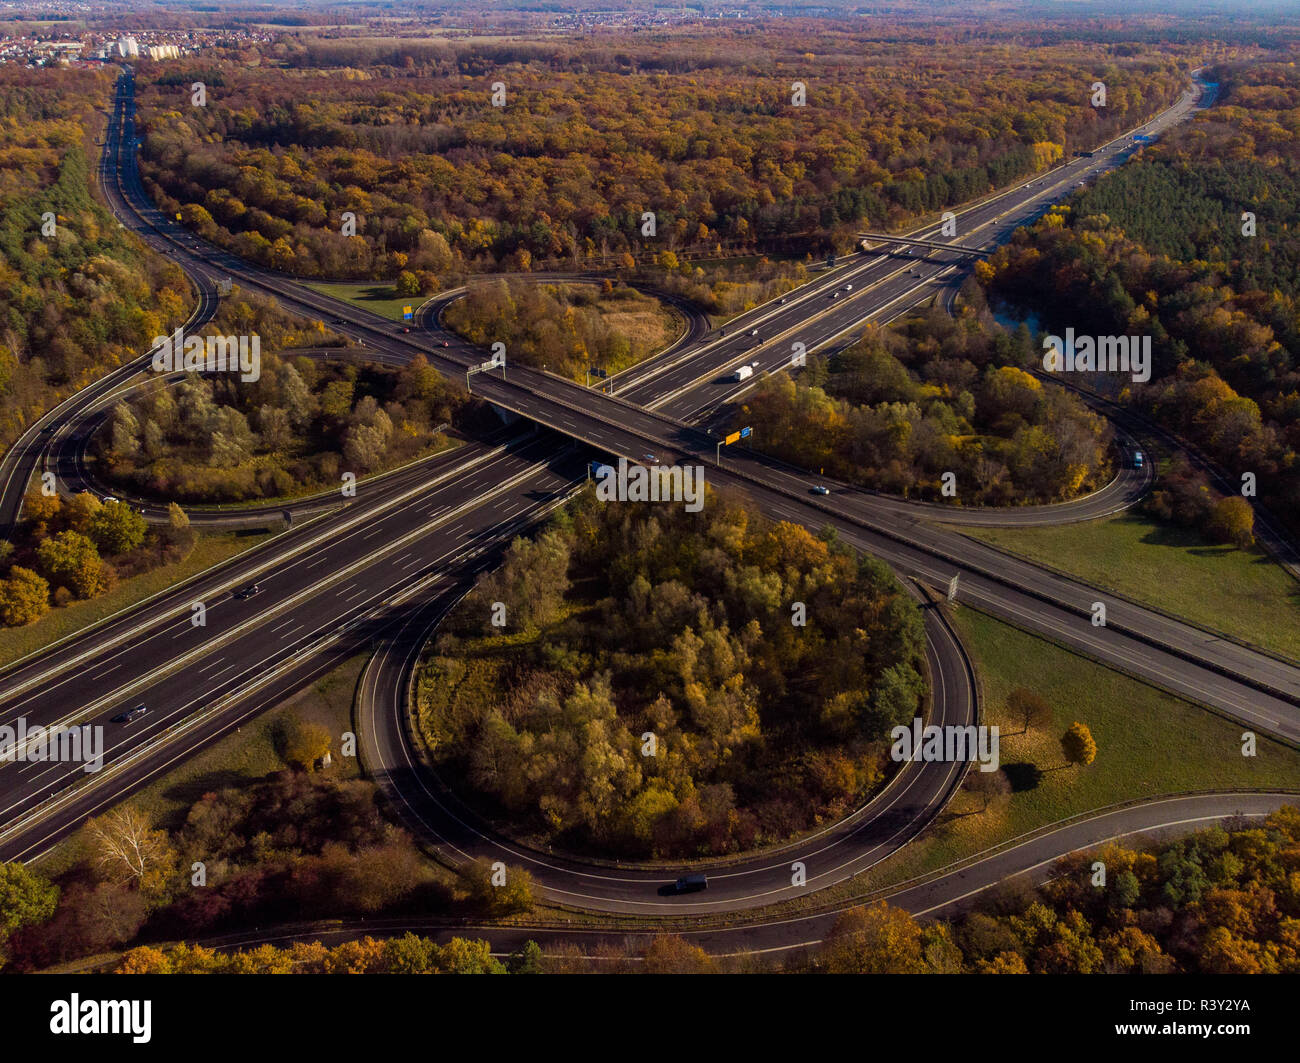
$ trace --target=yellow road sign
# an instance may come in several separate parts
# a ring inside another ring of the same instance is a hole
[[[740,432],[735,432],[725,437],[724,444],[729,445],[737,441],[741,438]]]

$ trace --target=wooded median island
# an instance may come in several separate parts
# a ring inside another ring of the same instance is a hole
[[[589,487],[532,540],[516,539],[500,569],[487,576],[444,623],[420,670],[414,709],[418,732],[438,771],[484,813],[532,839],[607,855],[685,857],[740,851],[773,842],[844,815],[886,778],[890,727],[913,719],[924,699],[924,634],[919,610],[884,565],[792,523],[771,523],[741,498],[710,491],[699,514],[674,504],[601,503]]]

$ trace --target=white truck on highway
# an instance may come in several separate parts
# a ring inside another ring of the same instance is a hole
[[[753,368],[749,365],[742,365],[735,370],[732,375],[732,379],[737,382],[742,381],[753,375]]]

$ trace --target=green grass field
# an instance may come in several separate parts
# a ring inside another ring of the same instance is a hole
[[[73,602],[63,607],[53,608],[39,620],[22,628],[0,628],[0,665],[6,665],[74,633],[127,607],[139,602],[258,544],[271,537],[271,533],[259,529],[245,532],[199,533],[194,549],[185,560],[164,566],[122,581],[106,594],[90,600]]]
[[[381,282],[365,282],[360,284],[314,283],[306,285],[321,294],[348,302],[394,321],[401,321],[403,307],[410,305],[414,311],[425,300],[425,296],[398,297],[391,285]]]
[[[1140,515],[1122,515],[1098,521],[1045,528],[1000,528],[960,529],[967,534],[1034,561],[1045,564],[1196,624],[1300,661],[1300,584],[1258,550],[1244,551],[1207,542],[1191,530],[1171,526]]]
[[[1000,726],[1000,764],[1026,786],[981,812],[982,800],[964,792],[957,794],[946,813],[917,841],[870,873],[864,883],[873,888],[931,870],[1046,824],[1115,803],[1189,790],[1245,788],[1300,788],[1300,752],[1260,737],[1255,758],[1242,756],[1242,726],[972,610],[963,607],[956,612],[956,623],[981,676],[987,723]],[[1023,721],[1010,719],[1004,710],[1007,694],[1018,685],[1028,687],[1052,705],[1051,725],[1022,734]],[[1088,724],[1099,749],[1095,761],[1087,767],[1066,766],[1058,740],[1075,720]]]
[[[953,615],[963,640],[974,660],[985,698],[985,722],[1000,727],[1000,763],[1025,786],[982,811],[982,799],[962,791],[955,795],[945,812],[914,841],[861,876],[811,896],[763,910],[762,918],[786,916],[831,903],[846,903],[941,868],[1040,827],[1116,803],[1190,790],[1271,788],[1300,789],[1300,751],[1260,737],[1254,759],[1241,756],[1241,726],[964,606]],[[1003,708],[1008,692],[1024,685],[1044,698],[1054,710],[1051,725],[1022,733],[1023,721],[1009,719]],[[1087,767],[1066,766],[1059,744],[1060,735],[1075,719],[1088,725],[1099,748],[1096,760]]]
[[[290,717],[324,726],[334,737],[332,748],[334,762],[328,770],[332,778],[359,778],[358,758],[339,756],[339,735],[353,730],[351,712],[357,680],[370,657],[368,653],[359,653],[277,707],[249,721],[205,751],[188,760],[132,797],[132,802],[149,813],[157,826],[171,830],[179,827],[186,812],[205,792],[249,784],[288,767],[280,753],[280,737]]]

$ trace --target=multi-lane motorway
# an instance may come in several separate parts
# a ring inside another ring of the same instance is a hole
[[[864,320],[887,321],[959,270],[964,254],[935,251],[926,261],[910,255],[856,256],[792,294],[727,323],[726,334],[698,335],[613,379],[612,397],[522,366],[471,378],[474,392],[551,430],[499,446],[471,446],[372,485],[352,503],[0,674],[0,721],[104,723],[113,743],[109,767],[87,787],[66,764],[0,766],[0,856],[31,858],[86,816],[347,655],[382,640],[366,675],[361,727],[366,763],[408,824],[430,835],[450,859],[494,853],[531,869],[546,892],[561,901],[624,912],[721,909],[757,905],[831,884],[870,865],[914,835],[942,805],[960,779],[960,767],[910,764],[875,801],[816,837],[714,873],[707,901],[659,897],[656,888],[673,876],[663,869],[611,869],[526,851],[481,830],[461,804],[416,767],[402,720],[412,661],[431,626],[510,532],[532,522],[570,492],[590,449],[637,459],[647,452],[706,465],[710,483],[744,489],[771,515],[817,527],[832,523],[846,540],[933,586],[960,572],[963,600],[1281,737],[1299,739],[1300,669],[1000,553],[925,520],[1031,523],[1096,516],[1128,504],[1146,488],[1146,474],[1126,470],[1104,491],[1063,507],[1028,507],[996,514],[918,506],[792,471],[749,451],[727,451],[716,465],[708,418],[745,387],[729,379],[734,365],[758,361],[760,373],[783,370],[797,342],[811,351],[837,343]],[[167,221],[147,202],[135,167],[132,86],[129,73],[120,84],[100,177],[117,217],[185,267],[206,301],[220,276],[272,293],[288,308],[329,321],[379,361],[403,364],[419,350],[449,374],[480,363],[485,355],[448,335],[446,349],[384,321],[212,248]],[[1123,137],[1096,153],[960,212],[958,235],[964,245],[992,246],[1094,171],[1122,159],[1131,148]],[[938,610],[928,609],[928,653],[936,722],[968,722],[976,710],[970,666]],[[45,451],[38,433],[6,457],[5,503],[12,505]],[[80,393],[38,427],[72,425],[130,376],[127,372],[93,396]],[[1141,131],[1156,131],[1192,112],[1198,93],[1191,92]],[[149,704],[149,716],[128,730],[109,722],[113,715],[138,703]],[[789,886],[791,860],[808,864],[807,886]],[[1107,601],[1109,626],[1092,626],[1091,604]],[[255,576],[264,590],[250,599],[230,593]],[[195,602],[206,605],[205,626],[191,623]],[[832,491],[825,499],[808,495],[815,482]],[[425,323],[437,331],[437,304],[432,304]]]

